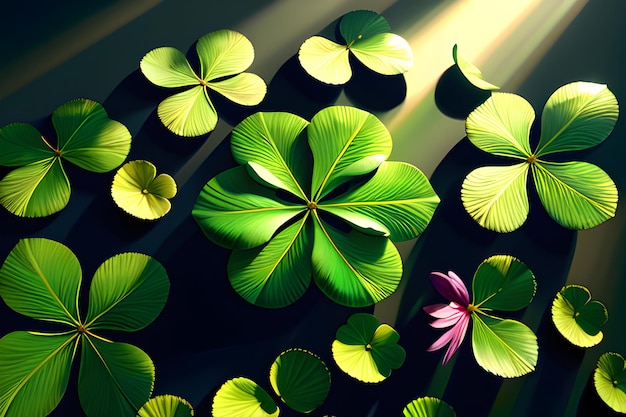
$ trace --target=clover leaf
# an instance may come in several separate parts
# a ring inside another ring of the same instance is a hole
[[[461,196],[466,212],[483,227],[499,232],[509,232],[517,229],[523,224],[529,214],[529,202],[526,188],[527,178],[530,173],[541,202],[548,213],[556,222],[567,228],[579,230],[593,227],[615,216],[618,199],[617,189],[614,182],[602,169],[590,163],[577,161],[565,162],[550,162],[543,158],[554,153],[587,149],[604,141],[611,132],[618,117],[618,102],[606,85],[587,82],[575,82],[557,89],[548,100],[542,114],[540,139],[535,151],[531,150],[529,137],[535,114],[530,104],[523,98],[513,94],[496,92],[469,115],[466,121],[466,130],[468,138],[475,146],[491,154],[515,159],[517,163],[513,165],[480,167],[469,173],[462,184]]]
[[[137,417],[191,417],[195,414],[193,408],[189,402],[177,396],[166,394],[153,397],[140,408],[137,413]]]
[[[401,368],[407,354],[402,347],[398,345],[399,335],[392,327],[386,324],[381,324],[374,315],[363,313],[355,313],[349,318],[347,323],[341,326],[336,333],[336,339],[332,345],[333,356],[340,369],[349,375],[363,382],[374,383],[380,382],[389,377],[393,369]]]
[[[456,417],[456,414],[450,405],[440,399],[433,397],[420,397],[407,404],[403,410],[403,417]]]
[[[319,111],[310,122],[290,113],[256,113],[235,126],[231,136],[231,150],[239,166],[218,174],[206,184],[198,196],[192,214],[207,237],[219,245],[234,249],[228,263],[228,274],[231,285],[244,299],[258,306],[277,308],[292,304],[306,291],[312,276],[320,289],[334,302],[353,307],[372,305],[395,292],[402,275],[402,261],[392,242],[414,238],[427,226],[439,201],[425,175],[411,164],[385,161],[391,150],[391,138],[385,126],[373,115],[353,107],[333,106]]]
[[[281,353],[275,360],[270,369],[270,382],[274,391],[287,406],[300,413],[310,413],[324,402],[330,389],[330,373],[323,361],[316,355],[304,349],[293,348]],[[214,397],[212,407],[212,417],[229,417],[233,416],[250,417],[276,417],[280,411],[273,399],[265,390],[252,380],[244,377],[237,377],[226,382],[219,388]]]
[[[352,75],[349,60],[350,51],[360,61],[372,71],[385,75],[397,75],[408,71],[413,66],[413,57],[411,47],[404,38],[390,32],[390,27],[385,18],[373,11],[360,10],[350,12],[341,17],[339,25],[339,31],[345,43],[337,43],[321,36],[314,36],[308,39],[301,45],[298,55],[299,61],[307,73],[316,79],[327,84],[342,85],[349,81]]]
[[[64,394],[75,355],[79,352],[81,357],[78,379],[78,394],[83,409],[88,417],[131,416],[149,399],[154,383],[154,365],[146,353],[131,344],[113,342],[95,333],[101,330],[137,331],[152,323],[164,306],[169,290],[169,280],[162,265],[147,255],[136,253],[123,253],[106,260],[96,271],[90,286],[88,310],[84,320],[79,310],[79,293],[82,281],[80,265],[75,255],[65,245],[48,239],[32,238],[20,240],[10,253],[0,269],[0,295],[11,309],[29,317],[70,326],[69,330],[56,333],[17,331],[5,335],[0,342],[0,416],[46,416],[57,406]]]
[[[485,90],[497,90],[501,88],[485,80],[482,73],[479,68],[474,65],[461,56],[458,52],[458,46],[455,44],[453,47],[453,59],[455,63],[465,78],[474,86],[480,89]]]
[[[175,181],[170,175],[161,173],[157,177],[155,165],[150,162],[142,160],[134,160],[126,163],[119,169],[114,177],[111,190],[112,197],[116,204],[126,212],[141,219],[152,220],[162,217],[169,212],[171,205],[169,200],[176,195],[177,190]]]
[[[620,354],[612,352],[607,352],[600,357],[597,363],[596,369],[593,376],[594,380],[594,385],[599,396],[610,408],[620,413],[626,413],[626,363]]]
[[[535,295],[536,284],[533,274],[524,263],[509,255],[494,255],[481,263],[475,272],[472,285],[473,295],[471,303],[468,291],[460,277],[451,271],[447,275],[439,272],[431,273],[430,278],[437,291],[448,300],[449,304],[435,304],[424,307],[425,311],[435,319],[430,323],[433,328],[450,328],[426,350],[431,351],[440,349],[448,344],[448,348],[444,356],[443,365],[447,363],[463,341],[471,318],[472,326],[472,345],[474,356],[480,366],[493,374],[509,378],[523,375],[532,371],[537,363],[538,351],[537,339],[532,330],[522,323],[515,320],[498,318],[492,314],[493,310],[514,311],[526,307]]]
[[[580,347],[589,347],[597,345],[604,338],[601,329],[608,319],[608,313],[605,306],[601,302],[591,299],[591,294],[587,288],[577,285],[567,285],[558,292],[553,302],[551,311],[553,321],[558,331],[569,341],[573,344]]]
[[[85,99],[76,99],[59,106],[52,114],[52,124],[56,132],[56,142],[43,136],[35,127],[24,123],[15,123],[0,128],[0,166],[17,167],[6,175],[0,182],[0,204],[13,214],[24,217],[44,217],[60,211],[67,205],[71,195],[70,183],[63,166],[64,159],[86,170],[100,173],[109,171],[120,165],[126,158],[130,150],[131,136],[127,128],[119,122],[110,119],[104,109],[99,103]]]
[[[200,63],[200,70],[197,74],[183,53],[172,47],[161,47],[150,51],[141,60],[140,69],[149,81],[158,86],[168,88],[187,88],[161,101],[157,109],[158,117],[169,130],[180,136],[190,137],[203,135],[213,130],[218,122],[218,115],[208,93],[211,90],[240,105],[251,106],[259,104],[264,98],[267,88],[265,82],[256,74],[244,72],[252,64],[254,57],[254,49],[249,40],[241,33],[231,30],[223,29],[206,34],[197,41],[196,50]]]

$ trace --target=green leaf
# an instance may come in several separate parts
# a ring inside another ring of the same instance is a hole
[[[141,349],[129,344],[108,342],[83,334],[82,339],[82,354],[78,380],[78,393],[81,405],[88,417],[109,417],[113,415],[120,417],[135,417],[137,411],[150,397],[153,387],[155,375],[154,366],[151,360]]]
[[[617,99],[606,85],[587,82],[574,82],[561,87],[555,91],[546,103],[542,116],[541,134],[536,153],[538,157],[557,152],[585,149],[597,145],[606,139],[611,132],[618,118],[619,110]]]
[[[37,334],[26,332],[12,332],[0,339],[0,402],[0,416],[17,416],[44,417],[56,408],[64,394],[67,386],[77,340],[76,334],[51,335]]]
[[[123,253],[114,256],[105,261],[95,272],[90,288],[88,313],[85,322],[85,326],[88,330],[105,329],[128,331],[137,331],[151,323],[159,314],[163,308],[167,299],[169,291],[169,281],[166,271],[159,262],[147,255],[136,253]]]
[[[431,397],[422,397],[411,401],[403,410],[403,417],[457,417],[452,407],[445,402],[437,398]]]
[[[409,164],[398,162],[384,162],[369,181],[358,187],[333,199],[320,203],[318,207],[340,217],[349,222],[364,229],[362,219],[375,222],[374,227],[378,225],[383,226],[383,231],[394,241],[399,241],[411,239],[422,233],[430,221],[437,206],[440,201],[425,175],[417,168]]]
[[[307,221],[308,213],[300,219],[280,232],[265,245],[245,250],[234,250],[228,262],[228,274],[231,285],[237,293],[249,302],[260,307],[275,308],[280,308],[291,304],[300,298],[309,286],[311,279],[311,268],[312,234],[310,229],[311,223]]]
[[[318,36],[313,36],[305,41],[300,47],[298,55],[299,61],[304,70],[315,79],[327,84],[338,85],[342,85],[348,82],[352,75],[352,70],[349,63],[349,51],[345,45],[341,45],[331,40]]]
[[[577,161],[559,163],[555,162],[537,161],[533,166],[532,170],[537,192],[544,207],[550,216],[558,223],[567,228],[578,230],[594,227],[613,217],[616,211],[618,199],[618,193],[614,182],[602,169],[590,163]]]
[[[222,29],[207,34],[198,39],[196,46],[196,50],[200,61],[202,78],[206,81],[210,81],[219,78],[240,73],[246,70],[252,63],[254,59],[254,51],[253,46],[249,40],[241,33],[227,29]]]
[[[29,164],[56,156],[51,148],[47,146],[40,132],[31,125],[23,123],[15,123],[5,126],[0,129],[0,165],[5,166],[20,166]]]
[[[369,173],[377,168],[390,155],[392,144],[391,136],[385,126],[373,115],[365,111],[351,107],[343,106],[331,106],[320,111],[312,118],[311,123],[307,130],[309,144],[311,148],[315,162],[313,167],[312,188],[313,201],[318,201],[341,184],[348,178]]]
[[[52,122],[57,133],[58,141],[58,148],[61,156],[67,160],[86,170],[100,173],[110,171],[122,164],[130,151],[131,135],[127,128],[119,122],[110,119],[107,113],[99,103],[85,99],[76,99],[68,102],[58,107],[52,114]]]
[[[280,411],[273,400],[266,391],[249,378],[239,377],[230,380],[223,384],[218,390],[213,398],[212,409],[212,417],[277,417]]]
[[[140,63],[140,68],[145,77],[154,84],[161,87],[174,88],[195,85],[199,84],[199,79],[191,67],[188,61],[183,53],[176,49],[171,47],[162,47],[151,50],[143,57]]]
[[[413,65],[413,56],[411,47],[405,39],[398,35],[391,33],[381,33],[376,35],[358,40],[350,47],[350,51],[355,55],[357,59],[374,72],[384,75],[396,75],[404,73],[410,70]]]
[[[458,52],[458,46],[455,44],[453,48],[453,58],[455,63],[458,67],[461,72],[471,84],[480,89],[485,90],[497,90],[501,88],[486,81],[483,76],[481,71],[475,66],[470,62],[463,58]]]
[[[214,129],[218,120],[218,115],[213,105],[208,96],[206,87],[199,85],[173,95],[167,98],[160,103],[157,109],[157,113],[164,126],[174,133],[180,136],[189,137],[199,136],[208,133]]]
[[[525,221],[529,212],[529,205],[526,184],[530,165],[524,162],[510,166],[490,166],[477,168],[468,174],[462,184],[461,197],[465,209],[475,221],[487,229],[499,232],[510,232],[519,228]]]
[[[192,417],[194,414],[193,408],[189,402],[177,396],[167,394],[165,395],[160,395],[152,398],[140,408],[137,413],[137,417]]]
[[[480,264],[474,275],[472,286],[473,299],[472,304],[483,309],[489,309],[505,311],[515,311],[528,306],[535,294],[536,284],[532,271],[521,261],[509,255],[496,255],[487,259]]]
[[[231,137],[231,148],[233,156],[239,164],[246,165],[266,184],[289,192],[305,201],[309,200],[302,186],[309,186],[305,179],[310,178],[310,159],[308,155],[307,142],[301,134],[310,122],[294,114],[283,112],[258,112],[246,118],[234,128]]]
[[[371,37],[382,33],[389,32],[391,29],[387,21],[384,17],[373,11],[367,10],[356,10],[345,14],[341,19],[339,25],[340,32],[347,44]]]
[[[10,212],[21,217],[44,217],[62,210],[68,204],[70,197],[70,184],[59,158],[55,156],[17,168],[9,172],[0,182],[0,203]]]
[[[80,265],[74,254],[63,244],[45,238],[27,238],[19,241],[11,251],[0,269],[0,294],[8,306],[17,312],[33,318],[63,323],[72,326],[77,325],[80,320],[78,310],[78,294],[80,287],[82,274]]]
[[[170,211],[171,204],[168,200],[176,195],[177,189],[174,179],[167,174],[156,175],[156,167],[151,162],[143,160],[135,160],[125,164],[119,169],[114,177],[111,192],[112,198],[118,206],[128,213],[141,219],[153,220],[162,217]]]
[[[332,300],[340,304],[351,307],[360,307],[372,305],[384,299],[393,293],[399,284],[402,274],[402,261],[396,248],[388,238],[371,236],[355,231],[347,233],[342,233],[320,219],[314,211],[315,226],[313,250],[312,255],[313,277],[319,288]]]
[[[348,319],[348,323],[340,327],[337,331],[335,340],[332,345],[333,357],[340,369],[349,375],[363,382],[375,383],[385,380],[391,373],[392,369],[398,369],[404,362],[406,354],[403,348],[397,344],[399,337],[398,333],[388,325],[379,323],[374,315],[363,313],[355,313]]]
[[[482,150],[498,156],[503,156],[526,160],[532,154],[529,141],[530,129],[535,117],[534,109],[525,99],[515,94],[494,92],[485,102],[472,111],[466,120],[466,131],[468,139],[477,147]]]
[[[294,410],[301,413],[310,413],[324,402],[330,389],[330,373],[323,361],[311,352],[301,349],[290,349],[280,354],[273,363],[270,370],[270,381],[274,390],[284,403]]]
[[[473,324],[472,333],[472,344],[474,355],[479,365],[487,371],[496,375],[508,378],[522,376],[534,370],[537,362],[538,354],[538,347],[536,335],[524,324],[514,320],[494,318],[475,313],[471,315]]]
[[[206,184],[202,190],[192,210],[192,214],[205,234],[213,241],[224,247],[231,248],[246,249],[255,247],[268,242],[280,227],[298,214],[306,210],[306,206],[293,204],[281,201],[276,198],[274,191],[260,185],[251,179],[246,171],[245,167],[240,166],[220,173]]]
[[[215,91],[225,97],[229,100],[241,105],[248,106],[252,106],[260,104],[265,97],[267,90],[267,86],[261,77],[255,74],[249,73],[242,73],[226,79],[218,81],[208,82],[207,87]]]
[[[553,321],[558,331],[571,343],[580,347],[589,347],[597,345],[604,338],[601,329],[608,319],[608,313],[605,306],[600,302],[591,299],[591,295],[588,289],[582,286],[574,285],[567,285],[558,292],[553,302],[551,311]]]
[[[596,369],[594,373],[594,384],[597,392],[601,399],[612,409],[620,413],[626,413],[626,365],[624,359],[620,354],[612,352],[607,352],[599,358]]]

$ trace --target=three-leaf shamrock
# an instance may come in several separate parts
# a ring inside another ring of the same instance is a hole
[[[619,413],[626,413],[626,362],[620,354],[613,352],[607,352],[600,357],[593,375],[594,381],[594,385],[599,396],[609,407]]]
[[[352,76],[352,72],[349,61],[350,52],[360,61],[371,70],[384,75],[397,75],[408,71],[413,66],[413,57],[411,48],[404,38],[390,32],[390,27],[385,18],[373,11],[359,10],[347,13],[340,19],[339,30],[345,43],[340,44],[321,36],[314,36],[308,39],[301,45],[298,56],[302,66],[308,74],[320,81],[329,84],[342,85],[349,81]]]
[[[76,99],[59,106],[52,114],[52,124],[57,134],[56,143],[50,138],[46,138],[33,126],[23,123],[10,124],[0,129],[0,166],[19,167],[11,171],[0,181],[0,203],[9,211],[19,216],[30,217],[44,217],[62,210],[67,204],[70,198],[70,183],[61,161],[66,160],[86,170],[100,173],[109,171],[120,165],[126,158],[130,150],[131,136],[127,128],[119,122],[110,119],[104,109],[99,103],[85,99]]]
[[[242,121],[231,133],[231,151],[240,166],[221,173],[207,183],[198,197],[192,213],[205,234],[216,243],[234,250],[228,262],[228,275],[233,288],[244,298],[253,304],[266,307],[281,307],[292,303],[304,293],[313,277],[319,288],[331,299],[341,304],[353,307],[371,305],[395,292],[402,275],[402,264],[398,251],[392,242],[414,238],[425,229],[440,201],[424,174],[411,164],[384,161],[390,153],[392,144],[389,132],[374,115],[352,107],[334,106],[319,111],[310,122],[290,113],[257,113]]]
[[[81,267],[75,255],[61,243],[41,238],[21,239],[10,253],[0,269],[0,295],[9,307],[19,313],[37,319],[69,326],[69,330],[53,333],[17,331],[5,335],[0,342],[0,417],[20,416],[43,417],[50,413],[59,403],[65,392],[75,354],[80,351],[81,360],[78,378],[78,394],[83,409],[89,417],[132,416],[149,398],[153,388],[155,374],[153,362],[142,350],[130,344],[113,342],[95,333],[101,330],[137,331],[151,323],[164,307],[169,291],[169,282],[166,272],[160,263],[147,255],[136,253],[123,253],[106,260],[96,271],[90,286],[88,312],[82,319],[78,299],[82,279]]]
[[[254,59],[254,49],[249,40],[242,34],[232,30],[222,29],[204,35],[197,41],[196,50],[200,63],[200,70],[197,74],[183,53],[172,47],[161,47],[148,52],[140,62],[141,71],[149,81],[158,86],[168,88],[187,88],[183,91],[176,93],[162,101],[158,106],[157,113],[160,119],[169,130],[180,136],[190,137],[203,135],[213,130],[218,122],[217,112],[209,96],[209,89],[240,105],[251,106],[259,104],[264,98],[267,88],[265,82],[256,74],[242,72],[250,67]]]
[[[538,351],[537,338],[530,328],[515,320],[503,319],[492,315],[492,310],[513,311],[520,310],[528,305],[534,296],[536,285],[533,274],[524,263],[509,255],[494,255],[481,263],[475,272],[472,284],[473,296],[471,303],[467,289],[461,278],[451,271],[446,275],[439,272],[431,273],[430,278],[437,291],[448,300],[449,304],[437,304],[424,307],[425,311],[435,319],[430,325],[435,328],[451,327],[426,350],[431,351],[440,349],[449,344],[443,359],[444,365],[448,362],[463,341],[471,319],[473,325],[472,332],[472,346],[474,355],[479,365],[491,373],[505,377],[514,377],[523,375],[532,371],[537,363]]]
[[[509,232],[517,229],[523,224],[529,214],[529,203],[526,189],[527,177],[530,171],[539,197],[548,214],[560,225],[575,230],[591,228],[613,217],[617,208],[618,194],[615,184],[605,172],[595,165],[581,161],[561,162],[548,161],[543,157],[556,153],[586,149],[598,144],[605,140],[612,130],[618,117],[618,102],[606,85],[587,82],[575,82],[557,89],[547,101],[542,114],[540,138],[535,150],[531,151],[529,137],[535,114],[530,104],[523,98],[513,94],[496,92],[469,115],[466,121],[467,138],[477,147],[494,155],[516,159],[518,163],[514,165],[480,167],[468,174],[462,185],[461,197],[466,211],[483,227],[499,232]]]

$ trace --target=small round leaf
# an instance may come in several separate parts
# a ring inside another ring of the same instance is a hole
[[[600,357],[594,375],[594,382],[597,392],[600,397],[609,407],[618,412],[622,413],[626,413],[626,365],[623,357],[619,354],[611,352],[607,352]]]
[[[253,381],[247,378],[242,377],[238,377],[225,382],[216,393],[213,399],[212,412],[212,417],[274,417],[278,416],[280,410],[266,391]]]
[[[403,410],[403,417],[457,417],[452,407],[445,402],[437,398],[431,397],[422,397],[411,401]]]
[[[185,400],[177,396],[171,395],[159,395],[151,399],[142,406],[137,413],[137,417],[190,417],[194,416],[194,411],[192,406]]]
[[[551,312],[553,321],[557,329],[568,341],[577,346],[582,347],[589,347],[597,345],[602,340],[603,336],[601,329],[608,319],[608,314],[605,306],[601,303],[591,299],[591,295],[588,289],[584,287],[576,285],[569,285],[562,288],[553,301]]]

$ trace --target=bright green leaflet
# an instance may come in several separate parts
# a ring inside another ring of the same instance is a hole
[[[472,284],[473,304],[483,309],[506,311],[515,311],[526,307],[531,301],[535,294],[536,284],[533,274],[525,264],[517,259],[508,255],[495,255],[483,261],[475,272]]]
[[[553,302],[551,311],[553,321],[558,331],[569,341],[573,344],[580,347],[589,347],[597,345],[604,338],[601,329],[608,319],[608,313],[605,306],[600,302],[592,299],[591,294],[587,288],[577,285],[567,285],[558,292]]]
[[[411,401],[403,410],[403,417],[457,417],[452,407],[445,402],[437,398],[431,397],[422,397]]]
[[[270,370],[270,382],[275,392],[288,407],[301,413],[310,413],[322,404],[326,398],[330,388],[330,373],[323,361],[317,356],[310,352],[302,349],[290,349],[280,354],[273,363]]]
[[[538,345],[536,336],[531,329],[518,321],[492,316],[493,310],[514,311],[526,307],[535,295],[536,285],[534,275],[524,263],[509,255],[494,255],[481,263],[475,272],[472,284],[472,302],[468,308],[471,313],[472,323],[472,344],[474,355],[479,365],[493,374],[509,378],[524,375],[534,370],[538,357]]]
[[[603,401],[611,408],[617,412],[622,413],[626,413],[626,365],[624,359],[620,354],[612,352],[607,352],[599,358],[596,369],[594,373],[594,384],[598,394]]]
[[[354,307],[371,305],[387,297],[395,291],[402,275],[402,261],[391,240],[407,240],[415,237],[426,228],[440,200],[422,172],[408,164],[385,161],[391,151],[391,138],[385,126],[372,114],[352,107],[332,106],[319,111],[310,122],[289,113],[255,113],[233,128],[231,148],[236,161],[243,165],[218,174],[207,183],[196,200],[192,214],[208,238],[222,246],[235,249],[228,264],[229,279],[234,289],[244,298],[255,305],[277,308],[292,304],[304,293],[312,277],[320,289],[331,299],[341,304]],[[339,230],[338,222],[345,222],[350,231]]]
[[[209,89],[240,105],[251,106],[259,104],[264,98],[267,88],[265,83],[258,75],[244,72],[254,61],[254,49],[249,40],[242,34],[232,30],[223,29],[206,34],[197,41],[196,50],[200,63],[200,72],[196,73],[182,52],[172,47],[157,48],[147,53],[140,62],[140,69],[149,81],[160,87],[171,88],[188,87],[183,91],[175,94],[162,101],[158,106],[157,113],[164,125],[176,135],[189,137],[198,136],[208,133],[214,129],[218,120],[218,115],[209,96]]]
[[[338,85],[346,84],[352,76],[352,70],[349,63],[349,57],[350,51],[360,61],[371,70],[384,75],[397,75],[408,71],[413,65],[412,49],[405,39],[397,35],[390,33],[390,26],[384,18],[375,12],[363,10],[348,12],[340,19],[339,30],[345,43],[340,44],[320,36],[314,36],[308,39],[301,45],[298,56],[302,66],[309,75],[324,83]]]
[[[152,220],[160,218],[169,212],[171,205],[169,200],[175,196],[177,191],[176,183],[170,175],[161,173],[157,177],[155,165],[150,162],[143,160],[134,160],[126,163],[119,169],[114,177],[111,190],[112,198],[118,206],[128,213],[141,219]]]
[[[497,90],[501,88],[485,80],[480,70],[470,62],[463,58],[458,52],[458,46],[455,44],[453,48],[453,58],[455,63],[458,67],[461,72],[472,85],[483,90]]]
[[[267,392],[253,381],[247,378],[242,377],[238,377],[225,382],[216,393],[213,399],[212,408],[212,417],[230,417],[234,416],[243,417],[274,417],[278,416],[280,411],[276,404]]]
[[[540,139],[535,151],[531,150],[529,139],[530,129],[535,117],[534,111],[529,103],[521,97],[507,93],[495,93],[469,115],[466,121],[466,130],[469,140],[479,148],[491,154],[512,158],[517,161],[516,165],[480,167],[469,173],[462,185],[461,197],[466,210],[482,227],[499,232],[512,232],[523,224],[529,213],[526,178],[530,173],[543,206],[551,217],[563,227],[578,230],[591,228],[615,216],[618,199],[617,189],[612,179],[600,168],[587,162],[550,162],[543,157],[555,153],[587,149],[604,141],[611,132],[618,118],[619,110],[616,98],[606,85],[587,82],[575,82],[559,88],[547,101],[542,114]]]
[[[152,398],[142,406],[140,410],[137,413],[137,417],[191,417],[195,414],[193,408],[189,402],[177,396],[166,394],[168,395],[160,395]]]
[[[347,324],[342,325],[337,331],[336,338],[332,345],[333,357],[340,369],[349,375],[363,382],[376,383],[384,380],[389,377],[393,369],[399,369],[405,361],[406,353],[402,347],[398,345],[399,335],[392,327],[386,324],[381,324],[374,315],[363,313],[354,313],[348,320]]]
[[[24,217],[44,217],[60,211],[67,205],[71,193],[70,184],[61,161],[66,160],[86,170],[99,173],[111,171],[124,161],[130,150],[131,136],[127,128],[119,122],[110,119],[102,106],[98,103],[85,99],[77,99],[59,106],[52,114],[52,123],[56,132],[56,143],[50,138],[46,138],[33,126],[21,123],[11,124],[0,129],[0,165],[16,168],[8,173],[0,182],[0,204],[13,214]]]
[[[139,330],[153,321],[163,308],[169,291],[169,281],[163,266],[149,256],[137,253],[123,253],[108,259],[97,270],[91,283],[87,316],[83,321],[78,308],[78,295],[82,280],[80,265],[72,252],[61,243],[41,238],[21,239],[7,257],[0,270],[0,295],[13,310],[34,318],[66,324],[71,329],[58,333],[13,332],[0,339],[0,370],[3,376],[0,386],[0,417],[21,416],[44,417],[57,406],[65,391],[74,357],[80,349],[81,359],[78,386],[80,402],[88,417],[106,417],[113,409],[118,416],[135,416],[136,410],[147,401],[152,391],[154,380],[154,367],[149,357],[137,347],[122,343],[114,343],[92,332],[99,329],[131,331]]]

